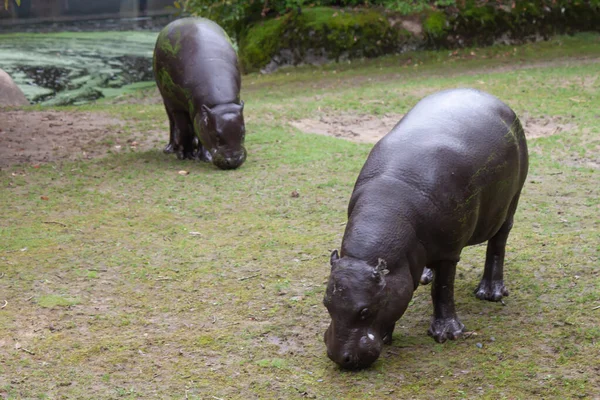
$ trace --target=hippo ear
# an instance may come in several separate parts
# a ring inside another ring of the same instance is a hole
[[[389,270],[387,268],[387,262],[383,259],[379,258],[378,260],[378,264],[375,269],[377,272],[383,275],[387,275],[389,272]]]
[[[203,113],[210,114],[212,113],[212,111],[207,105],[203,104],[202,104],[201,108]]]
[[[334,261],[340,260],[339,259],[339,255],[337,249],[336,249],[332,251],[330,258],[330,265],[333,266]]]
[[[203,104],[201,107],[201,116],[203,124],[208,125],[209,120],[209,116],[212,115],[212,110],[207,106]]]

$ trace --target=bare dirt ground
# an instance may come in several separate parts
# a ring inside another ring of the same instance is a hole
[[[318,119],[304,119],[291,122],[292,126],[306,133],[313,133],[333,136],[358,142],[375,143],[391,130],[403,116],[399,114],[386,114],[382,116],[346,114],[324,115]],[[526,114],[521,119],[526,135],[530,139],[549,136],[563,132],[576,129],[576,125],[569,122],[567,118],[559,117],[532,117]]]
[[[162,147],[167,139],[167,128],[142,132],[124,130],[125,122],[105,114],[50,111],[31,111],[12,110],[0,112],[0,168],[18,164],[34,164],[70,160],[92,159],[104,156],[109,153],[144,150]],[[290,122],[291,125],[303,132],[333,136],[357,142],[374,143],[390,131],[403,116],[399,114],[372,115],[343,113],[322,116],[318,119],[304,119]],[[544,137],[576,129],[576,125],[561,117],[532,117],[525,114],[521,119],[528,139]]]
[[[0,110],[0,169],[15,164],[29,163],[34,164],[60,161],[65,160],[77,160],[101,157],[112,152],[144,150],[160,146],[167,138],[167,131],[156,130],[143,132],[129,131],[124,130],[124,121],[103,114],[93,113],[42,111]]]

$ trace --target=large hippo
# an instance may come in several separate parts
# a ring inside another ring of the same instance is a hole
[[[169,24],[159,33],[154,52],[153,65],[156,81],[164,102],[170,125],[170,140],[164,151],[168,153],[175,152],[180,159],[199,159],[212,163],[222,169],[231,169],[239,167],[246,160],[246,151],[244,147],[245,127],[243,112],[243,103],[240,99],[241,80],[237,56],[228,36],[220,26],[210,20],[201,18],[183,18]]]
[[[373,148],[357,179],[348,207],[348,218],[340,253],[334,250],[330,258],[331,270],[324,302],[332,319],[324,337],[329,357],[342,367],[350,369],[367,367],[377,359],[384,344],[390,343],[396,321],[403,315],[422,277],[426,282],[430,271],[433,275],[432,294],[434,313],[428,333],[438,342],[459,337],[465,329],[455,311],[453,291],[456,267],[463,247],[488,241],[483,276],[475,292],[478,298],[497,302],[508,293],[503,282],[503,266],[506,240],[513,224],[513,218],[528,169],[528,152],[523,129],[516,115],[509,107],[492,95],[474,89],[456,89],[439,92],[423,99],[383,138]]]

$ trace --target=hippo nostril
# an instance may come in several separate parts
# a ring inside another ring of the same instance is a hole
[[[350,354],[345,354],[343,357],[343,362],[346,366],[347,365],[352,363],[352,358]]]

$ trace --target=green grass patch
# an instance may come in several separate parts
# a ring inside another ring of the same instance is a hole
[[[0,368],[0,395],[9,398],[242,398],[257,399],[286,398],[595,398],[600,382],[598,377],[600,278],[597,265],[600,248],[598,166],[600,87],[597,71],[599,35],[587,34],[528,45],[418,53],[361,62],[285,70],[269,76],[245,75],[243,98],[246,103],[248,161],[237,171],[221,171],[207,164],[178,160],[157,148],[87,161],[17,165],[0,170],[0,308]],[[342,371],[327,358],[322,337],[330,318],[322,304],[330,251],[339,247],[346,220],[346,208],[356,178],[372,146],[298,131],[289,124],[291,120],[342,114],[403,114],[426,94],[459,85],[484,89],[510,104],[524,120],[560,122],[562,128],[528,141],[532,162],[507,248],[505,280],[510,293],[504,305],[479,301],[472,295],[483,269],[485,246],[465,248],[458,268],[455,292],[457,311],[472,336],[449,343],[437,344],[426,334],[432,312],[429,287],[418,288],[405,315],[396,325],[393,345],[385,347],[379,360],[369,369],[356,372]],[[125,121],[124,132],[148,131],[164,125],[166,118],[162,104],[139,101],[155,93],[143,91],[117,101],[110,100],[65,110],[109,114]]]
[[[66,298],[59,295],[45,295],[37,298],[36,301],[39,306],[44,308],[67,307],[74,305],[78,303],[77,299]]]

